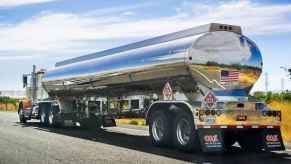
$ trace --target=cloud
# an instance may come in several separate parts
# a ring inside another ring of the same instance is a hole
[[[265,34],[277,32],[291,32],[291,21],[290,17],[291,13],[291,5],[281,4],[263,4],[257,3],[250,1],[233,1],[226,3],[222,3],[217,6],[207,6],[203,5],[199,6],[198,4],[192,6],[192,12],[197,17],[193,19],[203,21],[203,20],[214,21],[220,21],[228,23],[241,25],[245,29],[248,34]],[[204,14],[197,14],[197,11],[200,11]],[[203,9],[203,13],[201,9]]]
[[[110,40],[137,40],[180,30],[198,25],[214,22],[219,22],[240,25],[243,27],[245,33],[249,35],[258,35],[278,33],[291,31],[291,22],[290,18],[291,12],[291,5],[269,4],[262,4],[251,1],[233,1],[229,2],[224,2],[213,5],[189,3],[183,3],[176,9],[176,13],[168,16],[144,19],[138,19],[142,16],[136,10],[141,6],[132,6],[89,11],[85,13],[76,14],[70,13],[62,13],[44,12],[27,20],[14,24],[0,24],[0,51],[11,52],[15,52],[18,56],[21,51],[33,54],[73,54],[91,52],[110,46],[117,46],[110,43]],[[16,3],[20,4],[23,1],[12,1],[1,1],[2,5],[6,2]],[[27,0],[26,3],[41,2],[36,0]]]
[[[0,7],[5,7],[3,8],[12,7],[26,5],[36,4],[50,2],[55,1],[57,0],[1,0],[0,3]]]
[[[131,11],[127,11],[123,13],[122,14],[126,16],[130,16],[135,15],[135,13]]]

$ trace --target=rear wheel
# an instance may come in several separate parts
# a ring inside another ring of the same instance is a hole
[[[46,111],[44,110],[40,110],[40,122],[43,126],[47,126],[48,124],[48,115]]]
[[[50,127],[56,127],[57,125],[56,119],[56,115],[54,111],[52,110],[50,110],[48,117],[48,123]]]
[[[150,137],[154,145],[159,146],[171,145],[172,142],[171,127],[170,117],[164,112],[162,111],[155,111],[151,116],[149,123],[149,127]]]
[[[174,137],[174,143],[177,148],[184,151],[190,151],[196,149],[200,148],[199,147],[198,143],[199,143],[197,135],[197,131],[195,130],[194,121],[192,117],[187,112],[183,111],[179,111],[179,112],[174,121],[174,130],[175,130],[173,135]]]

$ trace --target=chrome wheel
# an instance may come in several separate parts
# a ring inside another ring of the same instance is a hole
[[[190,142],[191,134],[191,125],[189,121],[190,120],[188,120],[184,118],[183,118],[179,120],[177,126],[176,133],[178,141],[181,145],[186,145]]]
[[[45,123],[45,119],[46,115],[42,110],[41,112],[41,123]]]
[[[157,141],[161,141],[164,136],[164,127],[165,129],[164,123],[161,117],[158,117],[158,118],[154,120],[152,126],[152,130],[153,138]]]
[[[48,119],[49,121],[49,125],[53,125],[54,115],[52,111],[49,113],[49,118]]]

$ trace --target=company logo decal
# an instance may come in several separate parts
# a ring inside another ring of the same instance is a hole
[[[204,137],[204,141],[209,143],[209,142],[213,143],[214,142],[218,142],[219,141],[218,136],[219,135],[205,135]]]
[[[274,134],[275,135],[266,135],[266,141],[271,142],[278,142],[279,140],[279,139],[278,135]]]

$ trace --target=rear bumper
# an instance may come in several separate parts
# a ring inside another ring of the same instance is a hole
[[[262,146],[265,151],[277,151],[286,150],[282,138],[280,128],[279,126],[267,125],[261,126],[263,125],[257,126],[254,125],[250,126],[227,126],[221,125],[216,127],[206,126],[197,126],[197,131],[202,151],[205,152],[223,152],[227,150],[226,142],[227,142],[231,139],[238,140],[247,137],[251,140],[250,135],[256,135],[256,140],[261,143]]]

